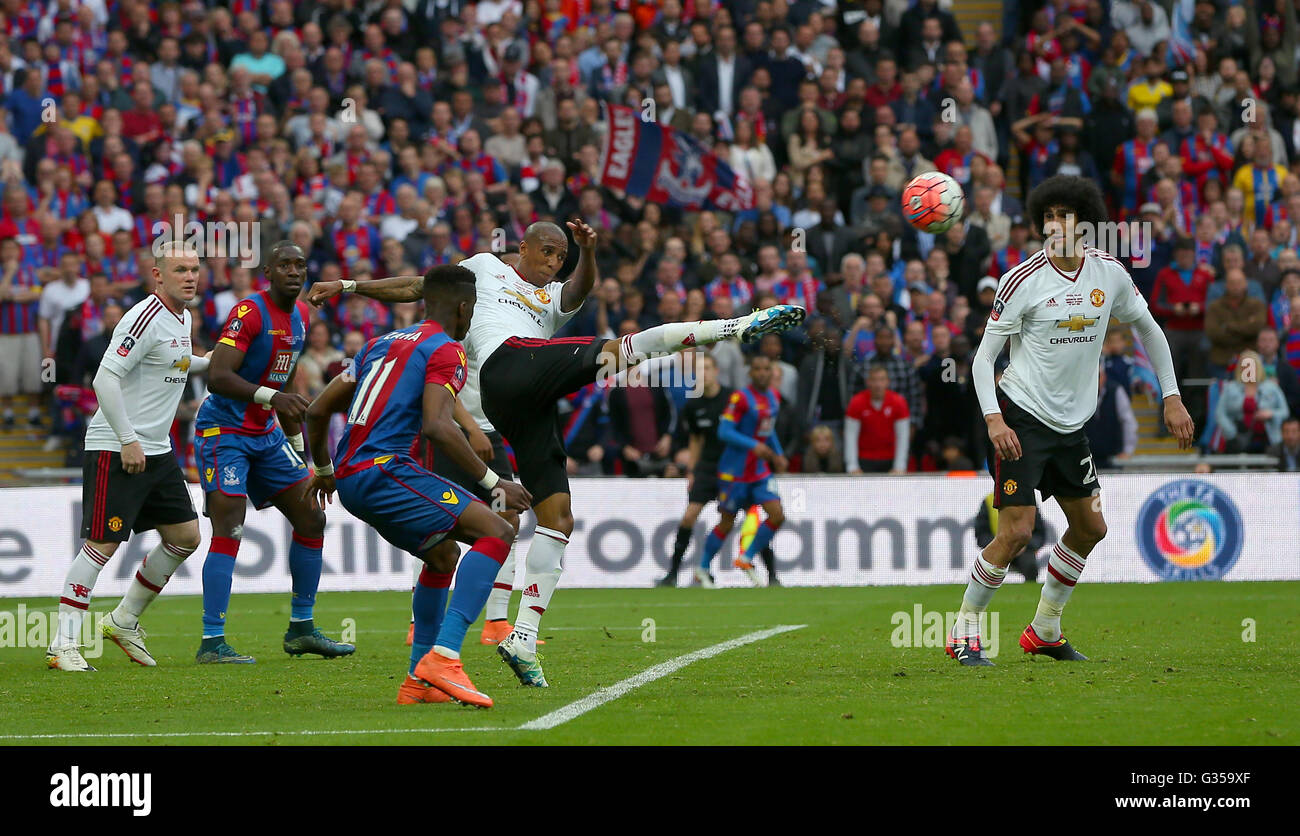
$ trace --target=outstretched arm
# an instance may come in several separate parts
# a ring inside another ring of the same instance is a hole
[[[423,298],[423,276],[398,276],[374,281],[358,282],[351,280],[318,282],[312,286],[308,293],[307,301],[318,308],[327,300],[343,293],[350,292],[379,301],[392,303],[418,301]]]
[[[563,312],[576,311],[584,302],[594,287],[598,272],[595,257],[597,233],[587,224],[580,219],[566,223],[580,248],[580,257],[573,276],[565,282],[561,300]]]

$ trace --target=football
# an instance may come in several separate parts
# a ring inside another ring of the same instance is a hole
[[[919,175],[909,182],[903,192],[902,199],[904,216],[911,225],[920,230],[934,234],[945,232],[961,219],[964,209],[964,195],[961,187],[952,177],[937,171],[933,171]]]

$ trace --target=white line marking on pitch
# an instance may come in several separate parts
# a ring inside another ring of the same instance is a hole
[[[42,740],[128,738],[240,737],[350,735],[447,733],[464,732],[485,732],[516,731],[515,727],[474,727],[470,728],[419,728],[397,729],[335,730],[270,731],[250,731],[228,732],[212,731],[153,733],[91,733],[12,735],[0,735],[2,740]]]
[[[0,740],[138,739],[143,738],[234,737],[354,735],[492,732],[549,730],[623,696],[635,689],[675,672],[697,661],[714,657],[731,650],[808,626],[802,625],[782,625],[752,633],[689,653],[651,667],[641,673],[600,690],[518,727],[418,728],[394,729],[269,731],[206,731],[184,732],[122,733],[15,734],[0,735]]]
[[[670,674],[696,661],[714,657],[733,649],[778,635],[803,628],[808,625],[783,625],[752,633],[693,652],[654,666],[634,676],[602,689],[577,701],[520,726],[518,730],[547,730],[558,726],[620,697],[641,686]]]

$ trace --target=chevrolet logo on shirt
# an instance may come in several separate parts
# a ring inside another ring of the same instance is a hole
[[[1065,320],[1058,320],[1056,324],[1056,328],[1066,328],[1071,332],[1078,332],[1083,330],[1087,327],[1094,326],[1097,322],[1097,318],[1089,318],[1079,314],[1076,314]]]
[[[184,358],[174,361],[172,365],[172,368],[178,369],[184,373],[188,373],[191,363],[191,356],[185,356]]]
[[[1068,319],[1056,321],[1056,328],[1065,329],[1072,334],[1078,335],[1053,338],[1048,342],[1053,345],[1059,345],[1079,343],[1093,343],[1098,337],[1098,332],[1087,334],[1077,334],[1098,323],[1098,318],[1090,318],[1076,313]]]
[[[517,300],[533,311],[539,314],[545,314],[545,309],[537,306],[534,302],[527,297],[509,288],[503,288],[503,292]]]

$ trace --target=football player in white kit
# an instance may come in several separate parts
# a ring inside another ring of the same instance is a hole
[[[946,653],[968,667],[993,665],[981,647],[978,622],[1005,576],[1008,563],[1023,550],[1032,533],[1036,514],[1034,490],[1057,500],[1069,525],[1052,552],[1036,615],[1019,640],[1023,651],[1060,660],[1086,660],[1061,634],[1060,616],[1093,548],[1107,535],[1098,495],[1099,486],[1084,427],[1097,408],[1101,346],[1112,317],[1135,326],[1155,367],[1162,391],[1165,423],[1183,449],[1191,447],[1194,425],[1181,400],[1167,339],[1123,265],[1114,256],[1086,244],[1086,223],[1094,230],[1107,219],[1103,199],[1097,184],[1085,178],[1061,175],[1047,179],[1029,195],[1028,214],[1045,238],[1045,248],[1001,277],[983,338],[974,359],[972,373],[992,448],[989,467],[994,479],[995,506],[1000,510],[997,536],[976,558],[957,620],[946,644]],[[1010,363],[995,386],[994,362],[1010,340]]]
[[[525,686],[543,687],[547,684],[536,655],[537,630],[562,572],[561,561],[573,524],[564,446],[557,425],[557,400],[606,374],[613,376],[648,358],[733,338],[747,342],[799,325],[807,314],[801,306],[781,305],[728,320],[665,324],[618,339],[583,337],[552,339],[553,334],[578,312],[596,282],[596,231],[580,220],[567,223],[581,252],[575,272],[566,282],[556,279],[569,251],[565,232],[551,222],[536,222],[526,230],[515,265],[487,252],[460,262],[477,275],[478,300],[466,343],[470,376],[460,398],[483,430],[499,430],[514,450],[522,484],[532,495],[537,524],[526,558],[523,594],[513,632],[498,644],[498,652]],[[312,287],[308,299],[315,305],[345,290],[387,302],[413,301],[422,297],[422,275],[365,282],[322,282]],[[512,584],[513,568],[503,568],[497,584]]]
[[[94,671],[78,651],[78,640],[99,572],[131,534],[157,529],[162,541],[148,553],[118,607],[106,616],[99,628],[135,662],[146,667],[157,665],[144,643],[146,634],[137,621],[179,566],[200,544],[200,531],[185,477],[171,448],[170,430],[190,374],[205,370],[210,359],[191,355],[191,314],[187,305],[197,291],[200,263],[198,255],[178,242],[164,244],[153,268],[156,291],[131,308],[117,325],[93,384],[100,406],[86,429],[81,536],[86,540],[68,569],[59,603],[59,630],[45,657],[51,670]]]

